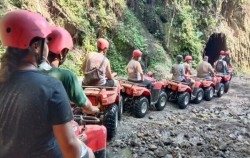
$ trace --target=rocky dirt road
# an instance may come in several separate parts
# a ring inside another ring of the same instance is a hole
[[[127,113],[123,116],[118,128],[118,133],[114,141],[108,143],[108,157],[113,158],[178,158],[201,157],[213,157],[241,158],[250,157],[250,76],[245,76],[243,77],[237,77],[233,78],[229,92],[220,98],[215,97],[211,102],[205,101],[197,105],[191,104],[187,109],[181,110],[173,103],[168,103],[167,107],[162,112],[151,111],[142,119],[137,119]]]

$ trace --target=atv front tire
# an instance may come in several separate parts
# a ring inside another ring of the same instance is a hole
[[[190,94],[188,92],[184,92],[179,94],[177,102],[178,102],[178,105],[180,109],[185,109],[188,105],[190,101]]]
[[[197,104],[198,104],[203,100],[204,96],[204,90],[202,88],[198,88],[196,98],[194,99],[194,103]]]
[[[214,93],[214,88],[213,87],[209,87],[205,89],[204,94],[204,98],[207,102],[208,101],[212,100]]]
[[[230,83],[228,80],[226,83],[225,81],[224,88],[224,93],[227,93],[229,91]]]
[[[220,83],[220,85],[219,89],[217,93],[217,96],[220,97],[224,94],[224,84],[222,83]]]
[[[110,140],[116,135],[117,128],[118,124],[118,108],[116,104],[112,104],[111,106],[107,108],[104,115],[103,122],[104,125],[107,129],[107,139]]]
[[[159,96],[158,100],[155,106],[156,110],[158,111],[162,111],[165,107],[167,103],[168,98],[166,93],[163,91],[162,90]]]
[[[146,114],[148,110],[149,106],[149,102],[147,98],[145,97],[141,97],[137,99],[136,99],[134,103],[134,113],[137,118],[143,118]]]

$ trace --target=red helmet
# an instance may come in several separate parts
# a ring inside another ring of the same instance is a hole
[[[61,27],[52,26],[52,33],[48,35],[48,46],[50,51],[56,54],[60,54],[62,50],[66,48],[68,49],[72,49],[73,45],[73,41],[71,36],[68,31]]]
[[[138,57],[142,56],[142,52],[141,51],[137,49],[138,50],[134,50],[133,53],[133,57]]]
[[[17,10],[9,12],[0,19],[0,39],[3,45],[17,48],[24,49],[28,48],[31,41],[34,37],[46,38],[49,33],[51,33],[50,27],[49,24],[43,16],[37,13],[25,10]]]
[[[99,38],[97,41],[97,47],[102,50],[107,49],[109,47],[109,43],[106,39],[102,38]]]
[[[187,61],[192,60],[192,56],[188,55],[186,56],[185,57],[185,61]]]
[[[225,50],[225,55],[229,55],[230,53],[230,51],[228,49],[226,52]]]
[[[220,53],[220,55],[225,55],[225,51],[223,50],[221,50]]]

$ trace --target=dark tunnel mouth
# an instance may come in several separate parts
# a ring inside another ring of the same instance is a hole
[[[209,38],[209,39],[206,45],[204,54],[202,55],[205,55],[209,57],[209,58],[208,62],[213,65],[213,63],[217,60],[218,60],[220,53],[221,50],[227,50],[226,37],[227,36],[223,33],[213,33]]]

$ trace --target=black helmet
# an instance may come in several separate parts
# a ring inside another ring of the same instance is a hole
[[[176,62],[181,62],[183,60],[183,56],[181,55],[177,55],[176,60],[178,61]]]

